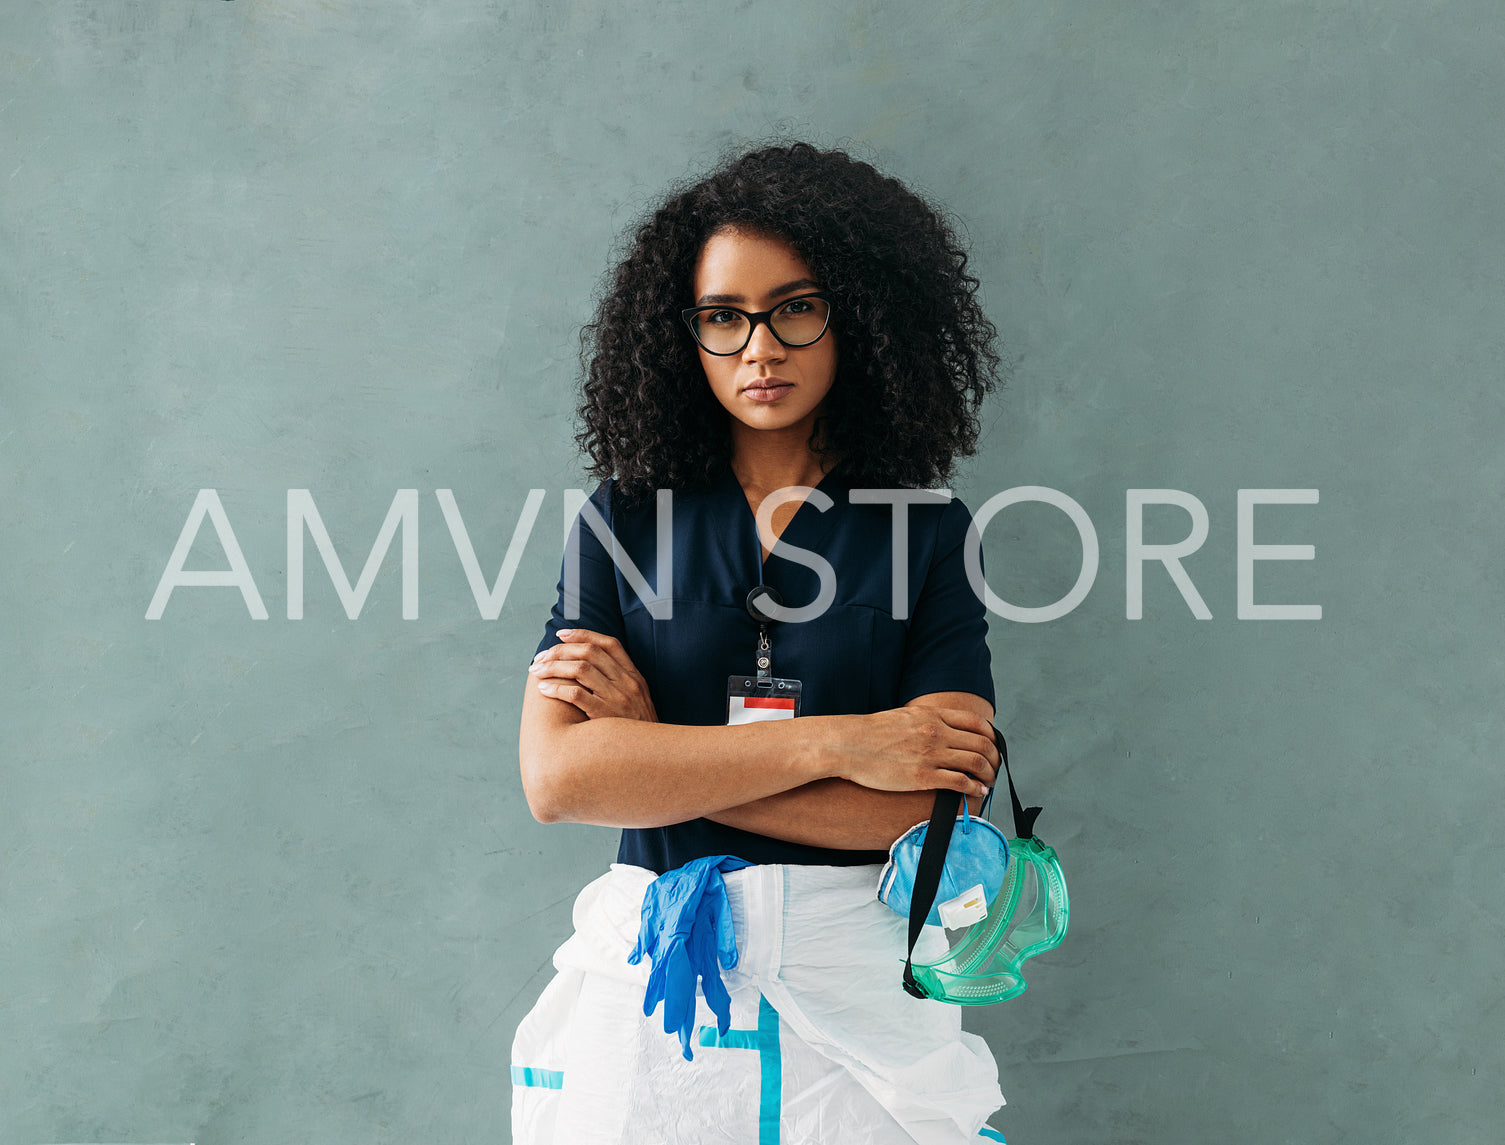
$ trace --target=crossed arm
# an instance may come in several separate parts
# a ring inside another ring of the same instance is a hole
[[[616,640],[576,628],[567,642],[544,651],[530,670],[524,698],[520,750],[524,786],[532,812],[542,822],[569,821],[628,827],[660,826],[699,817],[790,842],[842,849],[885,849],[906,830],[929,817],[937,788],[963,790],[975,811],[999,764],[987,725],[994,712],[985,698],[967,692],[939,692],[913,698],[903,708],[867,716],[807,717],[797,720],[706,727],[659,724],[646,685]],[[864,784],[840,773],[860,771]]]
[[[840,778],[826,778],[705,816],[715,822],[791,842],[840,849],[886,849],[909,828],[931,818],[936,790],[880,791]],[[970,711],[991,722],[993,708],[984,698],[967,692],[936,692],[913,698],[905,706]],[[972,813],[981,813],[982,796],[967,796]]]

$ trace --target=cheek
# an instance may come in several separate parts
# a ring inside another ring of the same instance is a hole
[[[708,385],[719,400],[723,400],[732,391],[734,384],[731,375],[723,361],[702,353],[702,369]]]
[[[828,377],[827,390],[834,384],[840,359],[839,350],[833,345],[828,353],[825,364],[826,377]]]
[[[829,345],[825,345],[825,364],[833,383],[840,358],[840,349],[833,335],[828,332]]]

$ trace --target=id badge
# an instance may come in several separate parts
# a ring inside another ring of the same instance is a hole
[[[728,677],[727,690],[727,725],[735,725],[759,721],[795,718],[800,714],[801,681],[796,679],[776,678],[761,680],[752,675]]]

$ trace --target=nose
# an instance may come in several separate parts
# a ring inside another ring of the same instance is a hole
[[[767,320],[763,319],[756,323],[743,353],[744,359],[752,362],[764,360],[781,360],[785,355],[785,348],[774,335]]]

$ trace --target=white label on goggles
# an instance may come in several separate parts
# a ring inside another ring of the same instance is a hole
[[[939,904],[937,908],[943,926],[948,929],[957,929],[971,925],[987,917],[987,905],[984,885],[978,884],[952,899]]]

